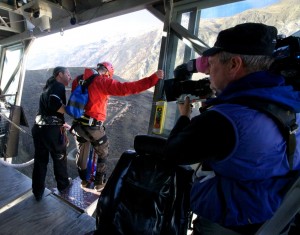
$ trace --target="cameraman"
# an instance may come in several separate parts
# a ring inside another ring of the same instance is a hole
[[[165,150],[166,157],[171,161],[177,164],[192,164],[200,162],[211,170],[210,177],[200,177],[194,183],[190,194],[191,209],[198,216],[194,223],[194,235],[216,234],[254,234],[264,222],[270,219],[278,208],[288,187],[297,177],[291,173],[286,152],[287,147],[286,142],[277,125],[271,118],[264,113],[250,108],[246,105],[230,102],[241,98],[265,100],[289,107],[297,113],[297,123],[300,124],[300,92],[293,91],[292,87],[285,85],[284,77],[268,72],[270,66],[273,62],[272,54],[276,43],[277,31],[276,27],[255,23],[244,23],[222,31],[218,35],[215,46],[203,52],[203,56],[208,57],[207,73],[210,77],[211,87],[216,93],[218,97],[209,99],[206,103],[210,108],[190,120],[191,107],[189,97],[186,98],[184,104],[178,104],[180,116],[168,139]],[[300,136],[299,131],[296,135],[296,147],[292,171],[300,171]],[[282,235],[288,231],[282,231]]]

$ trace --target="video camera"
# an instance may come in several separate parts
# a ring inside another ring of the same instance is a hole
[[[193,102],[208,98],[213,94],[212,90],[210,88],[210,82],[208,78],[201,79],[197,81],[191,80],[192,74],[193,73],[197,72],[195,62],[197,60],[191,60],[187,63],[185,63],[176,67],[174,71],[174,79],[168,79],[164,81],[164,88],[166,96],[167,101],[173,101],[177,100],[177,102],[182,103],[187,94],[190,98],[191,102]],[[275,59],[269,70],[281,75],[285,78],[286,84],[293,86],[295,90],[300,91],[300,37],[290,36],[289,37],[277,39],[276,46],[273,55]]]
[[[300,91],[300,37],[288,36],[290,37],[277,39],[276,47],[273,55],[275,58],[275,60],[271,66],[270,70],[276,73],[278,73],[285,77],[286,84],[293,86],[295,90]]]
[[[168,79],[164,81],[164,87],[166,98],[168,102],[177,100],[178,103],[184,103],[185,96],[189,96],[191,102],[195,102],[200,101],[209,97],[213,94],[212,90],[210,88],[210,83],[209,78],[205,78],[195,81],[191,79],[193,73],[197,72],[195,65],[195,59],[188,62],[189,64],[185,63],[176,67],[174,71],[174,79]]]

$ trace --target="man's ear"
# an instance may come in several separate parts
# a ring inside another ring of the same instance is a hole
[[[241,73],[242,72],[243,64],[242,60],[240,56],[233,56],[230,60],[229,67],[229,71],[233,77],[235,77]]]
[[[63,72],[61,70],[57,75],[59,78],[63,75]]]
[[[236,70],[240,69],[243,63],[242,64],[242,60],[240,56],[233,56],[231,59],[231,69]]]

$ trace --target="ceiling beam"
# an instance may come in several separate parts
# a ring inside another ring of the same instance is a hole
[[[198,54],[202,55],[205,50],[209,48],[210,48],[207,44],[194,35],[192,34],[186,29],[178,23],[176,22],[171,22],[170,24],[171,28],[174,32],[178,38],[179,38],[188,46],[194,49]]]

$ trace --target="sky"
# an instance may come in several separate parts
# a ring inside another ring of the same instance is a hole
[[[260,8],[279,2],[279,0],[246,0],[244,1],[243,1],[232,3],[217,7],[218,8],[208,8],[202,11],[201,13],[201,17],[204,18],[214,18],[225,17],[233,15],[252,8]]]

